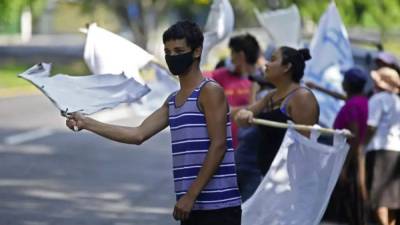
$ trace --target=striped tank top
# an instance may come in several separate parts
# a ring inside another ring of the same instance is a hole
[[[173,161],[173,172],[176,196],[177,200],[185,194],[197,176],[203,164],[210,145],[210,140],[207,129],[206,119],[204,113],[199,110],[198,101],[201,89],[205,84],[212,80],[204,79],[201,83],[191,94],[186,100],[182,106],[176,107],[176,92],[171,95],[168,102],[169,106],[169,124],[171,132]],[[241,203],[241,198],[238,189],[231,133],[230,112],[227,116],[226,133],[227,131],[226,151],[225,155],[216,172],[198,196],[194,205],[193,210],[211,210],[239,206]]]

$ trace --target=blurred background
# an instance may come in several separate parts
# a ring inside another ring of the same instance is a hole
[[[187,19],[197,22],[201,27],[205,27],[213,0],[0,0],[0,225],[17,225],[108,224],[125,225],[129,224],[158,225],[178,224],[171,216],[174,203],[169,133],[164,131],[140,147],[114,143],[87,132],[73,133],[66,129],[64,119],[56,108],[33,85],[16,76],[36,63],[53,62],[53,74],[87,75],[91,73],[83,58],[86,35],[79,30],[92,22],[133,42],[158,58],[163,63],[162,31],[178,20]],[[386,51],[400,57],[400,0],[337,0],[336,5],[348,32],[355,63],[369,70],[374,67],[373,60],[378,51]],[[230,0],[235,15],[234,34],[248,32],[256,36],[264,52],[271,41],[268,34],[257,19],[255,11],[263,12],[286,8],[295,3],[299,7],[301,18],[301,38],[307,46],[316,31],[319,20],[331,1],[327,0]],[[106,111],[96,116],[100,121],[128,125],[138,125],[144,118],[139,108],[120,108],[111,112]],[[203,66],[205,70],[213,69],[219,60],[229,56],[227,38],[212,49],[208,62]]]
[[[170,24],[180,19],[187,19],[195,21],[204,28],[212,0],[206,0],[111,0],[0,0],[0,93],[14,89],[21,89],[26,82],[15,79],[15,74],[33,64],[46,60],[53,62],[55,71],[70,74],[88,74],[89,72],[83,62],[82,57],[85,35],[77,31],[87,24],[93,22],[132,41],[157,56],[161,56],[161,33]],[[337,4],[338,9],[347,28],[353,45],[361,46],[366,49],[383,49],[391,51],[396,55],[400,54],[399,30],[400,22],[400,6],[398,1],[388,0],[377,1],[369,0],[339,0]],[[287,7],[294,3],[299,7],[303,26],[303,39],[309,39],[316,27],[317,22],[327,6],[329,0],[251,0],[247,1],[231,0],[236,19],[235,24],[235,32],[251,29],[264,47],[268,44],[268,39],[256,18],[255,9],[260,11],[277,9]],[[220,48],[217,56],[226,55],[227,51]],[[63,66],[59,66],[57,62],[62,62]]]

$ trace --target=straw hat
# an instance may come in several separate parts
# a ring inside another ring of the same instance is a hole
[[[371,71],[371,76],[377,86],[382,89],[393,93],[399,93],[400,91],[400,77],[397,71],[388,67],[383,67],[383,68],[376,70]]]

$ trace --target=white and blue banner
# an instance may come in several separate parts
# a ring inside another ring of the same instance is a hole
[[[341,18],[333,0],[319,21],[318,28],[311,42],[310,49],[312,58],[306,65],[304,80],[314,82],[330,90],[343,93],[342,84],[343,76],[341,72],[346,70],[353,66],[354,64],[351,48],[347,32],[342,22]],[[337,113],[343,104],[343,102],[318,91],[314,91],[320,105],[320,123],[324,126],[330,127],[332,126]]]

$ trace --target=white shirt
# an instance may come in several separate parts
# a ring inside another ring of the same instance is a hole
[[[400,97],[395,94],[387,92],[381,92],[372,96],[369,102],[368,125],[376,128],[376,131],[370,142],[367,147],[367,151],[376,150],[389,150],[396,151],[400,152]]]

